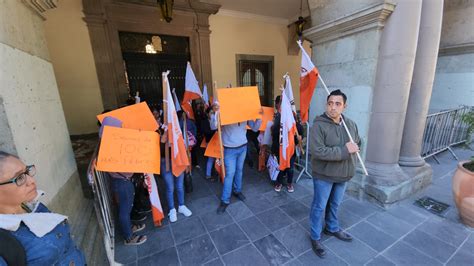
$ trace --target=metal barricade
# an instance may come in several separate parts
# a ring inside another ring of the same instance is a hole
[[[94,207],[101,232],[102,230],[105,249],[110,266],[114,264],[114,253],[115,233],[115,229],[112,206],[112,194],[110,190],[110,179],[106,173],[99,171],[95,168],[98,148],[97,147],[90,162],[87,173],[89,183],[93,189],[94,197]]]
[[[425,159],[431,157],[439,163],[438,159],[436,158],[436,154],[448,150],[458,161],[458,158],[451,148],[453,146],[466,142],[468,139],[468,126],[462,119],[463,115],[468,113],[474,111],[474,107],[469,106],[459,108],[440,112],[428,115],[427,118],[423,138],[423,142],[421,156]]]

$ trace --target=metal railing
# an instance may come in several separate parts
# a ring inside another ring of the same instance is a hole
[[[90,163],[87,172],[89,184],[91,185],[94,195],[94,207],[101,232],[102,230],[105,249],[109,263],[112,265],[114,261],[115,228],[113,216],[112,203],[112,196],[109,179],[108,175],[104,172],[99,171],[95,168],[98,149],[98,146],[97,146]]]
[[[468,106],[440,112],[428,115],[427,118],[423,138],[421,156],[425,159],[432,156],[439,164],[439,162],[435,155],[446,150],[448,150],[458,161],[458,158],[451,148],[451,147],[465,142],[469,139],[468,130],[468,126],[462,119],[463,116],[468,113],[474,111],[474,107]]]

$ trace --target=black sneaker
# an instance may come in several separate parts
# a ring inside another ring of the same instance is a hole
[[[222,202],[221,202],[217,210],[217,214],[223,214],[228,206],[229,204]]]
[[[134,212],[132,212],[131,217],[131,221],[134,222],[139,222],[144,221],[147,217],[147,215],[141,214]]]
[[[242,201],[245,201],[246,197],[241,193],[243,192],[234,192],[233,195],[237,198]]]
[[[316,255],[321,258],[324,258],[326,254],[324,247],[320,242],[321,241],[311,239],[312,248]]]

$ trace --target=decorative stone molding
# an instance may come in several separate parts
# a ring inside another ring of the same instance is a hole
[[[56,8],[59,0],[22,0],[23,3],[31,9],[44,20],[46,20],[45,16],[42,14],[48,10]]]
[[[316,26],[314,26],[309,29],[304,31],[303,33],[305,37],[313,41],[313,44],[319,44],[340,38],[371,29],[379,29],[383,28],[388,17],[395,10],[395,4],[389,3],[384,3],[382,4],[377,4],[344,16],[335,20]]]
[[[474,43],[470,42],[472,43],[467,43],[450,46],[442,47],[439,48],[439,51],[438,56],[442,56],[457,55],[461,54],[474,53]]]

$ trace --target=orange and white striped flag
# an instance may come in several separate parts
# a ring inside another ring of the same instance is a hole
[[[161,226],[162,221],[164,218],[163,210],[162,207],[158,192],[156,181],[154,177],[153,173],[146,173],[145,176],[146,183],[148,187],[149,196],[152,209],[152,212],[153,222],[155,226]]]
[[[168,140],[171,145],[171,156],[172,172],[174,176],[178,176],[189,166],[189,162],[183,138],[182,132],[179,125],[179,121],[176,112],[172,95],[170,90],[168,76],[166,75],[164,76],[166,87],[167,112],[168,130]]]
[[[309,109],[312,97],[318,80],[319,72],[312,62],[310,58],[302,46],[300,41],[297,41],[302,53],[301,63],[300,78],[300,102],[301,118],[303,123],[307,122],[309,118]]]
[[[201,91],[199,87],[199,84],[192,70],[190,62],[187,62],[187,65],[185,77],[185,92],[183,97],[182,104],[184,104],[190,102],[191,100],[198,99],[203,97]]]
[[[296,123],[293,114],[290,102],[287,95],[286,90],[291,89],[291,82],[287,76],[287,83],[285,89],[281,95],[281,102],[280,113],[281,117],[280,126],[280,137],[279,166],[280,170],[284,170],[290,167],[290,161],[295,151],[295,143],[294,138],[296,131]]]

